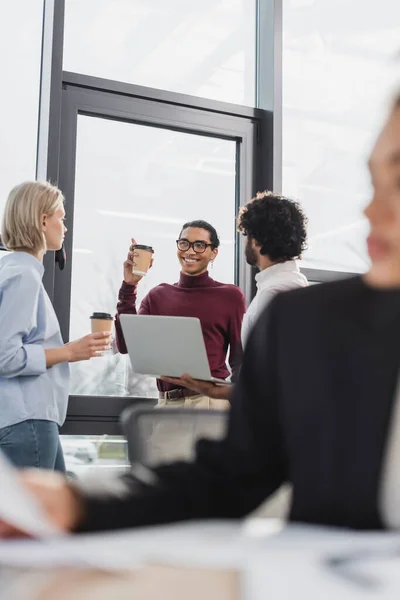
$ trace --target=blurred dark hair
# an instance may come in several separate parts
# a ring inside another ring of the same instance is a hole
[[[180,238],[184,229],[191,228],[200,228],[205,230],[209,232],[210,236],[210,241],[213,248],[219,248],[220,242],[216,229],[212,225],[207,222],[203,220],[194,220],[184,224],[179,235]]]
[[[260,251],[262,255],[267,255],[273,261],[282,262],[295,258],[300,258],[306,247],[307,235],[306,227],[307,219],[299,203],[269,191],[259,192],[253,199],[240,209],[238,217],[238,231],[255,240],[261,247]]]

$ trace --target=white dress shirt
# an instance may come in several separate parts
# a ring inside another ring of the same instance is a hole
[[[390,424],[389,434],[387,443],[386,454],[384,461],[382,477],[382,486],[380,496],[380,515],[385,526],[390,529],[400,529],[400,381],[399,379],[396,395],[394,400],[395,404],[393,408],[393,412]]]
[[[257,273],[255,277],[257,286],[257,292],[254,298],[250,304],[244,316],[242,326],[241,335],[243,348],[245,346],[250,332],[255,322],[262,311],[271,300],[276,293],[300,287],[308,286],[307,278],[300,272],[297,262],[294,260],[289,260],[283,263],[277,263]]]

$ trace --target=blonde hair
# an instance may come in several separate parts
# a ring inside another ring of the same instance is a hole
[[[64,196],[58,188],[47,182],[39,182],[27,181],[13,188],[9,194],[3,214],[1,233],[2,242],[8,250],[28,249],[38,251],[46,248],[46,242],[42,227],[43,215],[51,216],[63,205]]]

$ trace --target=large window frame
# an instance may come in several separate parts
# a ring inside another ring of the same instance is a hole
[[[66,249],[68,256],[72,255],[76,145],[78,116],[83,115],[178,131],[183,133],[214,137],[236,142],[236,161],[237,169],[236,178],[235,211],[252,195],[263,175],[257,171],[254,159],[261,145],[261,138],[257,133],[261,124],[260,111],[214,103],[212,108],[198,108],[196,103],[191,104],[190,99],[171,92],[161,92],[126,84],[122,84],[76,74],[64,73],[62,103],[61,139],[58,182],[67,199],[67,227],[69,232],[66,238]],[[71,273],[71,259],[63,272],[56,271],[52,297],[64,339],[68,339],[69,331],[69,304]],[[244,257],[243,238],[237,234],[235,248],[235,283],[241,286],[249,302],[252,296],[252,278]]]
[[[69,234],[66,239],[67,255],[71,257],[72,241],[74,170],[76,138],[76,121],[79,113],[167,127],[182,131],[233,139],[237,142],[239,173],[237,179],[235,208],[246,201],[259,189],[272,188],[272,111],[239,106],[181,94],[97,78],[75,73],[62,72],[63,29],[65,4],[63,0],[54,4],[47,0],[47,21],[52,41],[52,60],[47,63],[48,127],[43,129],[42,159],[41,164],[46,166],[45,177],[57,183],[66,195]],[[118,418],[123,407],[135,402],[135,398],[123,397],[110,397],[70,396],[67,420],[61,432],[71,434],[115,434],[118,428]],[[53,257],[48,257],[46,287],[59,318],[64,338],[68,340],[70,300],[71,260],[67,260],[66,270],[60,272],[55,266]],[[244,290],[249,301],[254,294],[254,273],[245,263],[242,240],[238,239],[236,244],[235,267],[236,281]]]
[[[69,233],[66,239],[67,253],[71,256],[72,240],[74,157],[73,147],[76,141],[76,114],[95,114],[106,117],[112,106],[109,117],[130,120],[144,124],[147,119],[153,119],[153,125],[174,128],[178,130],[236,139],[241,147],[240,172],[237,182],[236,204],[246,202],[257,190],[270,189],[282,192],[282,4],[284,0],[257,0],[256,13],[256,108],[251,108],[149,88],[81,75],[62,71],[65,0],[44,0],[44,11],[40,98],[36,178],[49,180],[59,185],[66,194],[68,206]],[[128,397],[91,397],[71,396],[64,432],[70,434],[115,434],[118,430],[118,417],[122,409],[133,401]],[[71,269],[70,260],[62,273],[56,266],[54,253],[49,252],[45,257],[44,284],[56,309],[64,336],[68,340]],[[236,243],[236,279],[250,301],[255,292],[254,273],[245,263],[242,242]],[[312,282],[323,282],[352,276],[356,274],[325,270],[301,269]],[[65,163],[72,158],[72,163],[65,169]]]
[[[57,180],[66,197],[68,235],[66,239],[67,264],[64,271],[55,270],[53,289],[49,290],[61,327],[64,340],[69,339],[74,203],[77,131],[77,124],[79,115],[103,118],[178,131],[184,133],[221,138],[236,142],[236,179],[235,210],[260,188],[270,187],[270,177],[272,169],[264,169],[265,146],[270,147],[270,143],[261,131],[269,131],[266,122],[272,123],[271,115],[262,110],[194,98],[188,96],[67,72],[63,74],[61,128]],[[115,423],[121,411],[121,399],[116,397],[75,396],[71,395],[66,424],[63,431],[73,432],[102,433],[115,431]],[[235,256],[235,282],[240,285],[249,302],[253,295],[253,271],[245,262],[243,237],[236,233]],[[124,397],[123,404],[129,403],[129,397]]]
[[[284,0],[257,0],[256,9],[256,107],[273,113],[272,138],[272,189],[278,193],[284,193],[282,186],[282,113],[283,109],[282,92],[283,85],[282,81],[283,69],[283,4]],[[311,281],[319,283],[354,277],[360,273],[323,269],[301,268],[302,273]]]

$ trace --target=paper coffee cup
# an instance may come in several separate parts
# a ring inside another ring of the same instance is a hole
[[[135,263],[132,269],[132,274],[140,276],[145,276],[147,273],[151,263],[152,258],[154,251],[151,246],[137,244],[132,247],[133,255],[133,262]]]
[[[108,313],[94,312],[90,318],[91,322],[91,329],[92,333],[107,331],[111,333],[113,325],[114,320],[112,316]]]

